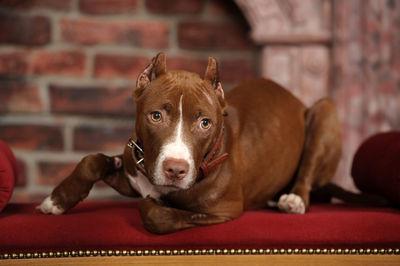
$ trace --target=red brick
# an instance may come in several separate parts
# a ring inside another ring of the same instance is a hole
[[[136,21],[108,22],[84,19],[77,20],[65,19],[60,20],[61,32],[61,38],[65,41],[75,43],[91,45],[96,44],[126,44],[149,48],[168,48],[168,36],[169,32],[167,24],[163,22],[141,21]]]
[[[219,61],[220,78],[223,83],[227,82],[228,83],[239,83],[243,81],[257,76],[256,65],[257,62],[255,62],[249,59],[223,59]],[[184,70],[196,73],[203,77],[208,63],[208,59],[199,59],[187,57],[167,57],[167,68],[170,70]]]
[[[137,77],[149,63],[151,59],[141,56],[125,55],[98,54],[95,58],[94,69],[94,73],[95,77],[105,78],[122,77],[136,80]]]
[[[8,81],[0,81],[0,112],[39,112],[43,110],[43,105],[38,88],[34,85],[28,84],[22,82]]]
[[[196,73],[200,75],[202,78],[205,73],[205,72],[208,62],[207,58],[205,59],[199,59],[187,57],[167,57],[167,66],[168,70],[184,70]]]
[[[228,16],[236,19],[242,19],[246,23],[244,18],[243,17],[242,12],[238,6],[233,2],[235,1],[217,0],[210,0],[209,12],[211,15],[220,17],[221,16]]]
[[[5,75],[9,76],[13,76],[24,75],[27,73],[28,69],[28,63],[27,59],[28,53],[19,51],[14,51],[10,52],[0,53],[0,75],[5,76]]]
[[[257,76],[256,65],[257,62],[247,59],[226,59],[221,61],[220,68],[220,78],[222,82],[231,82],[240,83],[248,79],[253,78]]]
[[[64,0],[60,1],[54,0],[0,0],[0,7],[4,7],[16,9],[26,9],[41,8],[59,11],[66,11],[70,10],[71,4],[71,0]]]
[[[137,0],[111,0],[113,1],[107,0],[80,0],[80,10],[85,13],[92,14],[109,14],[128,13],[137,10]]]
[[[85,60],[86,58],[84,53],[76,51],[22,51],[18,50],[16,51],[6,52],[0,54],[0,74],[8,76],[22,76],[27,74],[50,75],[60,75],[79,76],[83,76],[85,71]]]
[[[55,151],[63,149],[63,144],[61,128],[57,126],[37,125],[8,125],[4,124],[0,126],[0,138],[14,148],[26,150],[51,150]]]
[[[188,14],[196,14],[201,12],[203,8],[204,2],[205,1],[199,0],[171,0],[167,1],[153,0],[147,0],[146,5],[147,9],[153,13],[164,14],[175,14],[179,13]]]
[[[15,185],[18,187],[21,187],[26,186],[27,182],[27,178],[26,165],[24,161],[19,159],[17,159],[18,167],[18,172],[17,181]]]
[[[44,75],[60,75],[79,76],[83,76],[85,71],[85,56],[83,53],[74,51],[62,51],[52,52],[42,51],[34,53],[34,54],[31,60],[31,66],[33,74]]]
[[[103,115],[128,116],[134,117],[135,112],[135,106],[132,99],[132,92],[134,88],[106,88],[84,87],[76,87],[52,85],[50,88],[51,111],[56,113],[77,114]]]
[[[122,152],[125,144],[133,132],[133,129],[122,127],[115,127],[111,126],[97,127],[83,126],[75,129],[74,132],[74,149],[81,151],[105,151]]]
[[[79,162],[78,161],[74,162],[40,162],[38,165],[38,178],[36,182],[39,185],[48,185],[53,186],[57,185],[63,181],[66,177],[70,175],[75,168]],[[109,186],[101,180],[95,184],[95,187],[104,187]]]
[[[53,185],[53,186],[58,184],[68,176],[73,170],[74,169],[78,162],[40,162],[38,165],[38,175],[37,184],[42,185]]]
[[[178,24],[178,40],[180,48],[189,49],[235,50],[243,50],[252,48],[252,44],[245,31],[241,25],[233,22],[201,22],[199,21],[195,22],[185,21]]]
[[[0,43],[5,43],[27,45],[43,45],[48,43],[51,39],[51,25],[49,19],[45,17],[41,16],[26,16],[10,15],[0,14]]]

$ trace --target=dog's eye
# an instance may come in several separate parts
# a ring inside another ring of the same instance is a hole
[[[151,120],[154,122],[160,122],[162,117],[160,112],[156,111],[155,111],[151,113]]]
[[[204,129],[209,129],[211,126],[211,121],[208,119],[202,119],[200,123],[201,128]]]

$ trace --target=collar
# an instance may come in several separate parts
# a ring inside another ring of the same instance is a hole
[[[127,145],[130,149],[131,147],[131,154],[134,161],[137,169],[144,175],[147,176],[147,171],[145,170],[144,163],[144,151],[139,141],[136,141],[136,142],[131,138],[129,138]]]
[[[216,157],[221,148],[225,130],[223,121],[222,120],[217,137],[211,149],[207,152],[202,161],[200,165],[200,169],[202,173],[202,177],[208,176],[211,171],[216,167],[221,164],[229,157],[229,153],[224,153]],[[143,175],[147,176],[147,172],[144,166],[144,151],[139,140],[135,141],[131,138],[129,138],[127,145],[131,150],[132,157],[135,163],[136,167]]]
[[[229,153],[224,153],[220,155],[217,158],[216,156],[220,150],[222,143],[225,129],[224,128],[224,124],[222,120],[219,130],[216,141],[214,142],[213,146],[210,151],[207,152],[200,166],[200,170],[202,171],[203,177],[204,177],[208,176],[211,171],[217,166],[221,164],[229,157]]]

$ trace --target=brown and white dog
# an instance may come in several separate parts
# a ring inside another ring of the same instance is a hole
[[[196,226],[220,223],[236,218],[246,210],[265,207],[268,201],[279,195],[278,207],[284,212],[304,214],[309,206],[310,190],[328,184],[335,171],[341,154],[341,139],[339,125],[334,105],[327,99],[323,99],[308,108],[289,92],[274,82],[262,78],[251,80],[224,94],[218,75],[217,60],[210,58],[204,77],[185,71],[167,71],[165,54],[159,53],[139,76],[133,95],[136,102],[137,113],[135,129],[122,155],[111,157],[100,154],[85,156],[75,169],[38,207],[43,213],[62,214],[85,198],[96,181],[102,180],[124,195],[143,198],[138,204],[144,227],[152,233],[164,234]],[[277,194],[292,183],[290,193]]]

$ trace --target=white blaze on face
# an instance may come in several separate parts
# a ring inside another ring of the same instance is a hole
[[[193,181],[195,177],[194,160],[190,149],[188,145],[184,142],[183,127],[183,118],[182,103],[183,95],[181,95],[179,103],[179,119],[177,125],[171,138],[167,139],[165,143],[161,147],[160,153],[157,158],[156,163],[154,177],[154,183],[157,185],[174,185],[179,187],[183,189],[189,188],[189,186]],[[163,169],[163,161],[170,158],[185,160],[189,165],[189,170],[186,176],[182,180],[178,180],[174,182],[171,181],[166,178]]]

